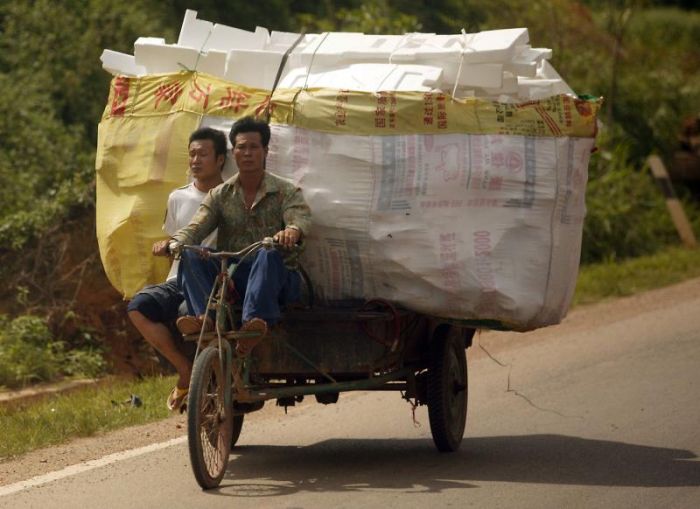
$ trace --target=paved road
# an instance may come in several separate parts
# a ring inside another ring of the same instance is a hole
[[[389,507],[580,508],[700,508],[700,279],[675,292],[660,292],[577,311],[563,325],[524,335],[500,333],[482,334],[478,340],[505,368],[488,357],[478,345],[469,350],[470,404],[466,437],[459,453],[444,455],[433,450],[425,408],[418,409],[414,425],[410,407],[395,394],[368,393],[342,394],[339,405],[323,406],[312,403],[291,409],[286,417],[281,409],[270,417],[252,418],[245,428],[220,489],[204,494],[193,480],[184,443],[0,497],[0,507],[72,508],[76,507],[145,508],[322,508]]]

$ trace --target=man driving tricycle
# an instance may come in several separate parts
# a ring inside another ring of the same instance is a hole
[[[271,134],[268,123],[247,116],[234,123],[229,135],[238,174],[209,192],[189,224],[171,236],[170,249],[175,252],[183,245],[197,245],[213,231],[218,229],[218,249],[225,251],[237,251],[266,237],[272,237],[282,249],[259,250],[255,256],[243,262],[237,269],[233,279],[236,291],[242,300],[242,331],[259,331],[254,340],[240,342],[239,348],[251,349],[280,318],[280,305],[298,300],[300,289],[300,275],[296,272],[298,249],[290,249],[300,242],[310,228],[310,211],[299,188],[277,176],[265,171],[265,163]],[[181,252],[182,260],[177,282],[182,289],[188,306],[188,315],[177,319],[177,327],[184,336],[214,329],[214,317],[207,311],[207,299],[219,270],[218,263],[195,251],[187,250]],[[188,392],[181,390],[177,397],[183,402]]]

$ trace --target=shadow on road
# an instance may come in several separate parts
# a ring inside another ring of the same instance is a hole
[[[478,481],[579,485],[643,487],[667,487],[700,486],[700,462],[695,454],[689,451],[557,435],[526,435],[467,438],[457,453],[439,454],[430,440],[351,439],[329,440],[309,446],[248,446],[236,447],[229,462],[227,474],[220,488],[211,492],[222,495],[250,497],[287,495],[301,491],[330,492],[396,490],[403,492],[440,492],[447,489],[479,487]]]

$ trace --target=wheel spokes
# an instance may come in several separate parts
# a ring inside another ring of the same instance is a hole
[[[219,473],[226,459],[220,443],[224,437],[222,426],[225,421],[223,406],[223,391],[217,382],[218,377],[216,372],[216,368],[212,365],[210,372],[209,382],[205,393],[202,398],[200,428],[200,433],[204,462],[209,473],[213,478]]]

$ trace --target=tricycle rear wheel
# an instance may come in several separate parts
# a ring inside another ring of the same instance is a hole
[[[431,343],[431,351],[430,366],[428,370],[427,398],[429,418],[432,436],[437,449],[441,452],[453,452],[459,448],[464,434],[466,423],[468,392],[467,370],[465,344],[458,328],[450,327],[449,330],[438,329]]]
[[[196,480],[203,489],[210,489],[218,486],[225,473],[228,461],[234,428],[233,410],[231,405],[225,405],[225,392],[231,388],[225,382],[218,348],[209,345],[200,354],[194,362],[188,401],[188,441],[191,463]]]

